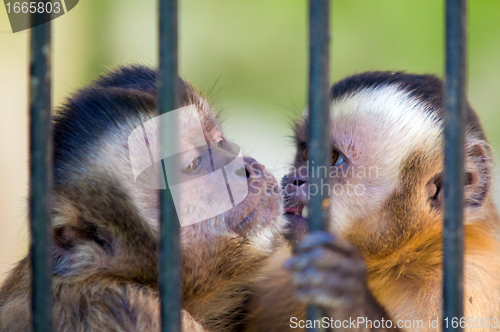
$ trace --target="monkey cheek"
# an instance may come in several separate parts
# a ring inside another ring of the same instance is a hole
[[[267,227],[276,227],[275,231],[281,231],[284,221],[281,217],[281,200],[279,187],[275,177],[254,160],[253,165],[247,166],[247,172],[243,174],[228,170],[223,178],[215,176],[214,173],[183,183],[179,191],[177,192],[180,204],[175,203],[182,227],[195,223],[214,224],[222,225],[244,236]],[[273,226],[274,220],[278,224]],[[243,186],[239,183],[243,180]]]

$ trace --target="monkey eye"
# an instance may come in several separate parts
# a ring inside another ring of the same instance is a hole
[[[224,149],[224,142],[223,141],[219,141],[218,143],[217,141],[217,147],[222,149],[223,147]]]
[[[334,150],[332,151],[331,166],[338,166],[342,164],[345,161],[343,156],[338,152]],[[302,157],[305,162],[308,158],[307,149],[304,149],[302,153]]]
[[[341,165],[344,161],[344,159],[341,154],[334,150],[332,153],[331,165],[333,166],[337,166]]]
[[[195,171],[199,166],[200,165],[202,160],[202,156],[199,156],[193,160],[186,168],[181,171],[184,173],[191,173]]]

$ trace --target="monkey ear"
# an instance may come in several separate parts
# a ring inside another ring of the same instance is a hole
[[[467,142],[465,158],[464,208],[469,208],[480,207],[485,201],[491,182],[491,158],[488,152],[489,148],[484,141],[475,140]],[[443,206],[443,197],[442,182],[443,176],[440,172],[430,180],[426,185],[426,189],[431,208],[441,210]]]
[[[59,225],[54,227],[53,238],[56,251],[59,249],[66,252],[71,251],[78,245],[89,243],[100,246],[105,250],[111,249],[111,235],[103,229],[100,229],[92,223],[85,220],[81,220],[77,226],[71,225]]]
[[[81,238],[80,233],[76,227],[69,225],[61,225],[53,228],[53,234],[54,248],[55,252],[61,255],[66,255],[70,253],[78,240]]]
[[[443,201],[442,180],[443,176],[441,172],[432,178],[426,185],[427,196],[430,203],[431,208],[434,209],[441,210],[443,205]]]
[[[485,141],[471,140],[467,142],[465,160],[465,176],[464,201],[464,207],[469,208],[480,207],[484,202],[488,193],[491,183],[491,157],[489,153],[489,147]]]
[[[111,254],[113,251],[110,234],[103,230],[98,229],[95,225],[89,222],[82,220],[78,225],[62,224],[53,227],[53,271],[57,274],[65,274],[70,273],[91,261],[91,256],[97,252]]]

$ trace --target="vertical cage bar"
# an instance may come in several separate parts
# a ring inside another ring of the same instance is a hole
[[[164,177],[167,189],[160,191],[161,219],[159,267],[159,286],[161,297],[161,332],[176,332],[181,330],[182,285],[181,280],[181,259],[179,235],[180,226],[168,184],[163,163]],[[178,5],[177,0],[159,0],[159,77],[158,84],[159,94],[158,99],[159,111],[160,115],[178,108]],[[168,133],[162,125],[161,134],[161,152],[167,147],[166,140],[173,139],[173,133]]]
[[[51,243],[52,239],[50,217],[52,170],[51,102],[51,22],[31,28],[30,37],[30,75],[29,80],[30,145],[29,149],[30,155],[30,192],[29,196],[30,210],[31,244],[30,249],[32,272],[32,325],[35,332],[51,332],[52,318],[51,251],[52,247]],[[38,14],[31,17],[32,25],[36,25],[38,20],[46,20],[46,16],[51,14]]]
[[[446,0],[446,69],[445,92],[445,115],[444,134],[445,140],[444,177],[443,181],[444,197],[444,210],[443,253],[444,257],[443,266],[443,319],[449,318],[444,321],[443,331],[463,331],[461,327],[452,328],[451,321],[455,316],[459,319],[463,317],[463,259],[464,246],[463,239],[464,234],[463,219],[463,199],[465,179],[464,170],[464,145],[466,110],[466,0]]]
[[[329,190],[324,190],[323,184],[329,184],[328,173],[331,158],[329,93],[329,45],[330,41],[329,18],[330,7],[329,0],[309,0],[309,50],[310,54],[309,61],[309,89],[308,93],[309,99],[308,150],[309,162],[308,166],[309,196],[309,206],[310,210],[309,231],[318,231],[328,229]],[[318,307],[310,306],[308,310],[308,319],[321,319],[321,313]]]

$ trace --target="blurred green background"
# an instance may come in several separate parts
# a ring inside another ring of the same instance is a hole
[[[208,93],[218,109],[224,109],[224,129],[228,138],[241,145],[245,151],[273,170],[291,161],[293,150],[290,123],[306,105],[307,77],[307,2],[294,0],[278,1],[180,0],[180,74],[202,91]],[[444,65],[444,0],[336,0],[332,8],[331,82],[364,70],[403,70],[420,73],[432,73],[442,76]],[[68,94],[89,83],[92,78],[106,70],[121,64],[140,63],[156,66],[157,60],[157,0],[82,0],[72,11],[53,21],[53,87],[54,105],[58,105]],[[12,34],[4,7],[0,11],[0,191],[0,278],[26,250],[27,135],[26,107],[28,32]],[[500,18],[500,0],[474,0],[469,2],[468,37],[468,97],[480,114],[484,126],[494,148],[500,150]]]

